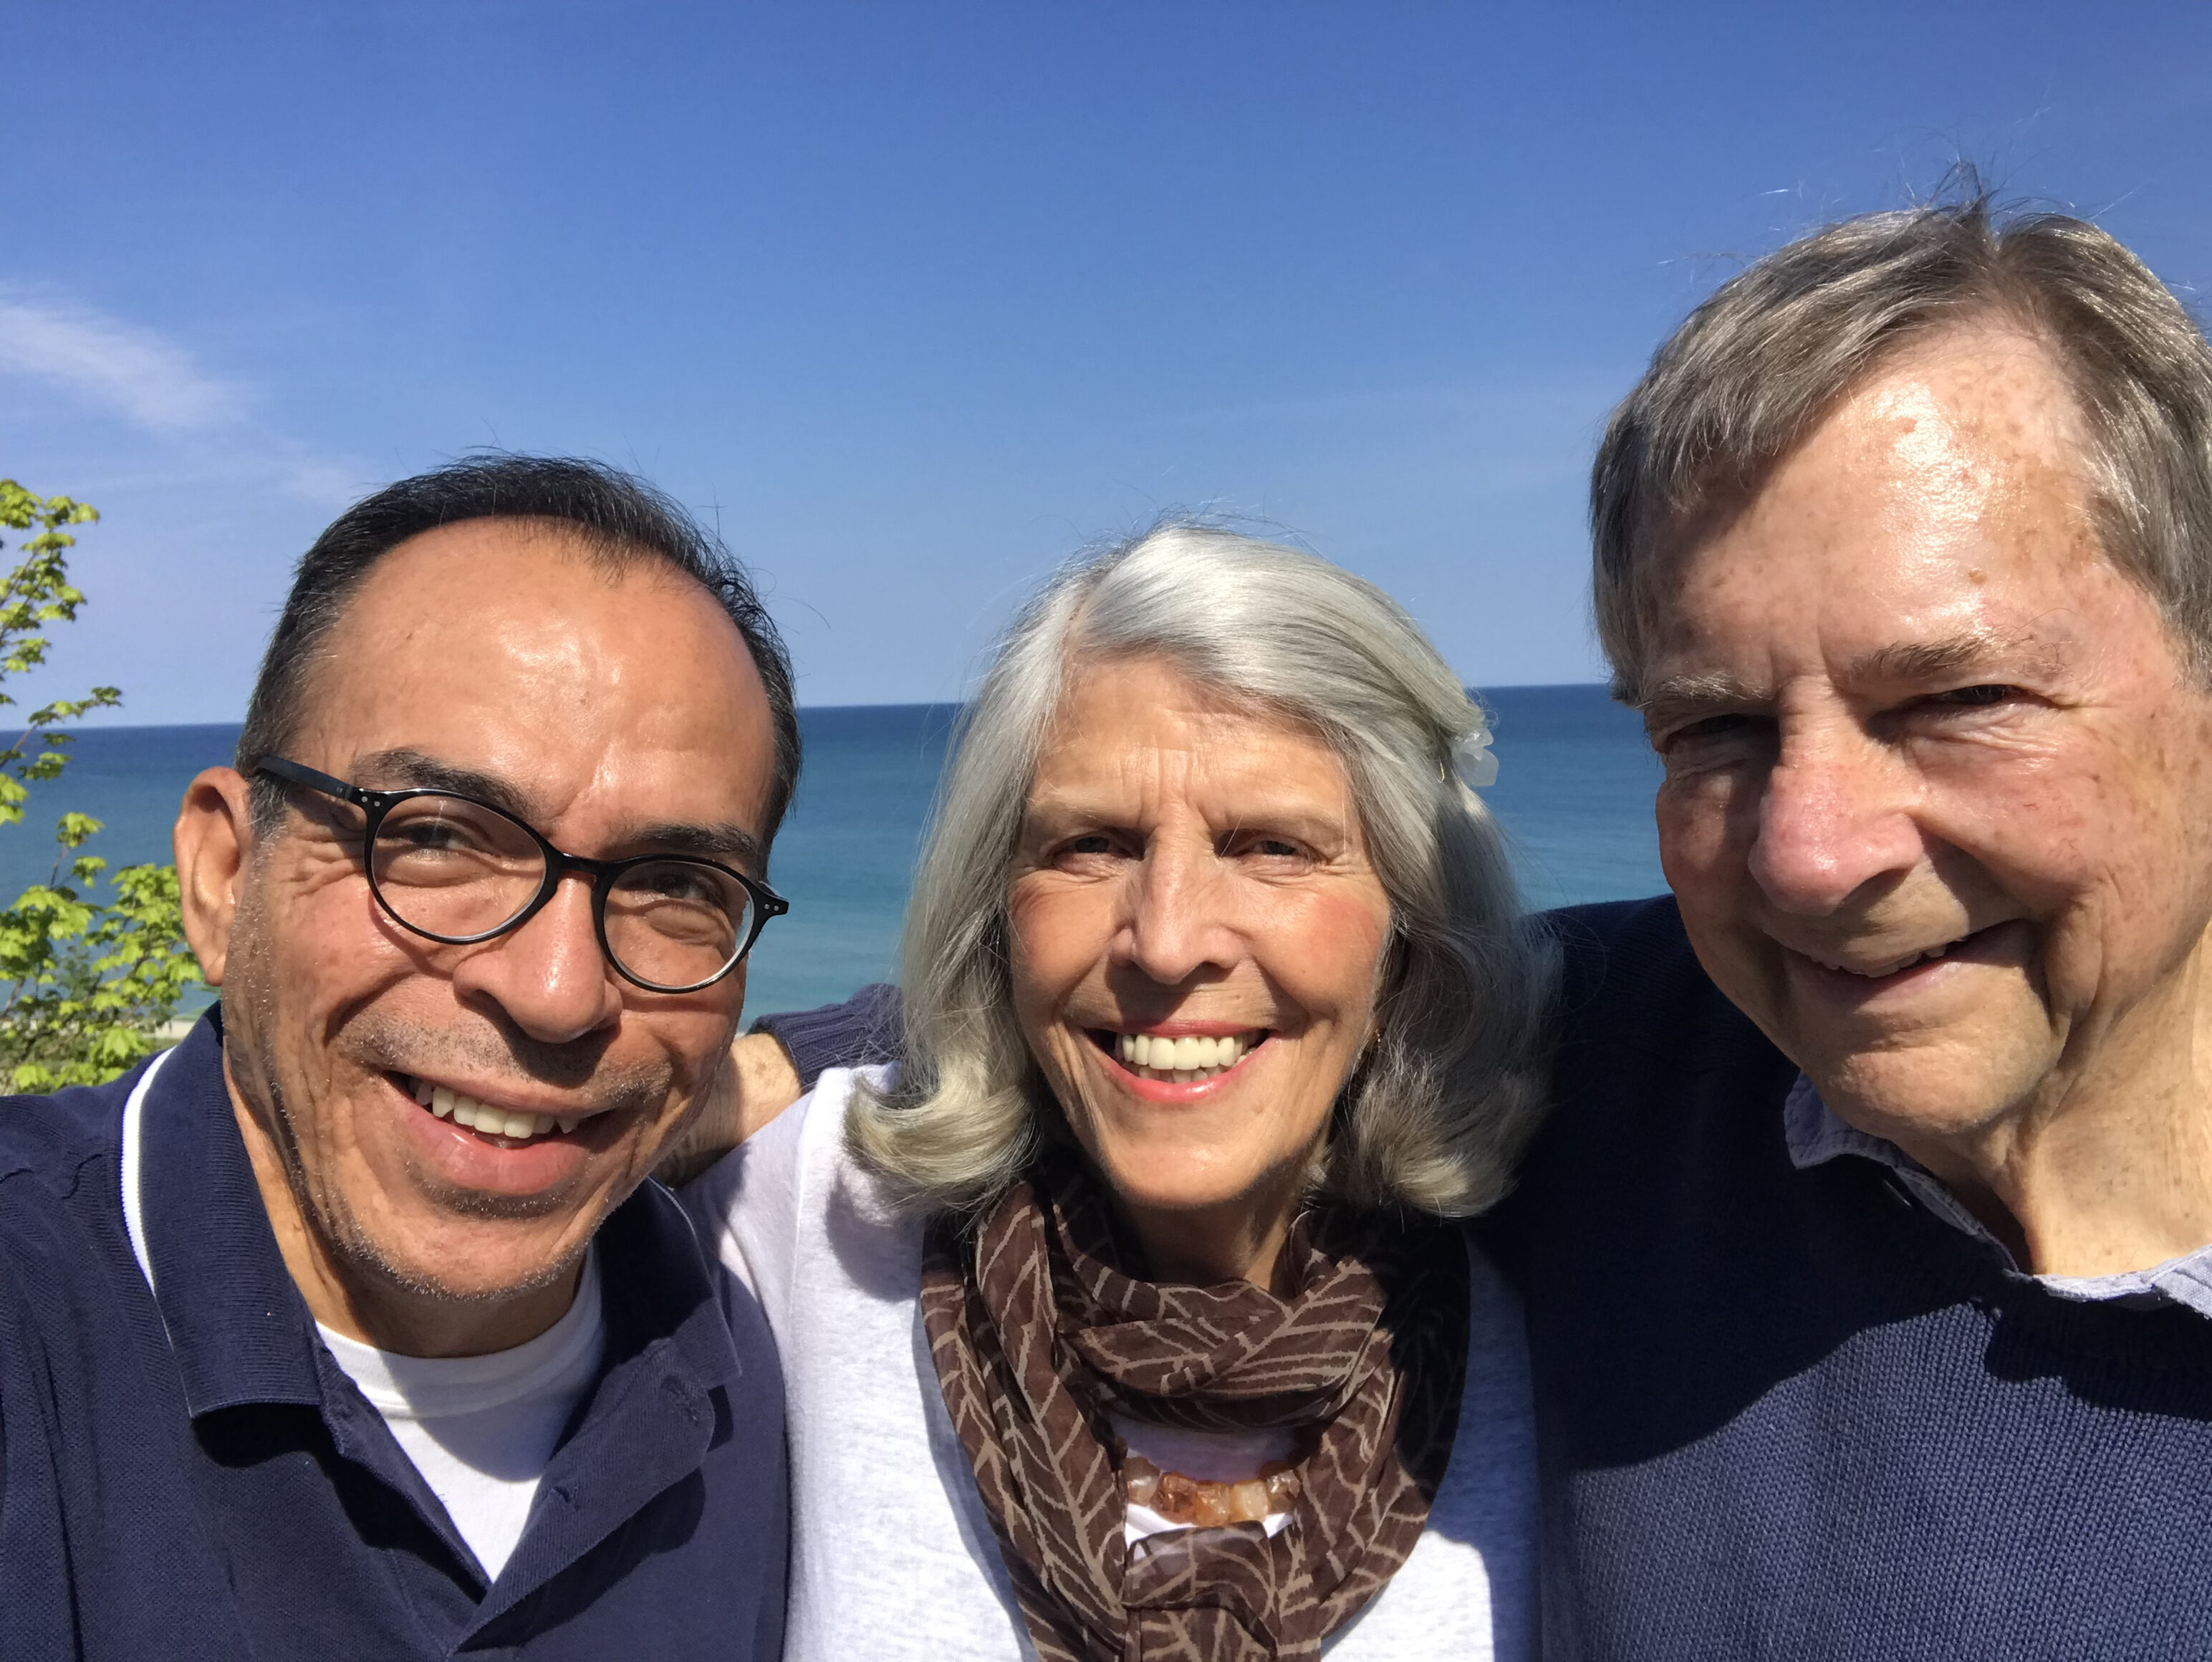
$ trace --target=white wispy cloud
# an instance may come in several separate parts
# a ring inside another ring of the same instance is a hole
[[[70,405],[122,418],[152,440],[149,447],[117,449],[111,437],[96,438],[100,466],[72,477],[161,482],[165,488],[245,487],[269,490],[332,512],[380,483],[373,467],[325,453],[266,422],[257,387],[207,368],[191,350],[157,331],[112,314],[47,285],[0,280],[0,376],[40,382]],[[9,399],[8,415],[20,421],[30,401],[19,393]]]
[[[243,387],[204,370],[190,352],[154,331],[124,321],[77,302],[9,289],[0,289],[0,373],[37,377],[157,434],[173,435],[203,432],[236,422],[244,416],[247,401]]]

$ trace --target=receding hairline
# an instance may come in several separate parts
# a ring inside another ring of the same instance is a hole
[[[382,551],[344,594],[341,605],[302,662],[294,699],[295,717],[285,741],[291,742],[313,721],[327,667],[341,659],[362,606],[398,560],[419,544],[449,533],[474,534],[506,528],[530,545],[569,563],[588,566],[610,589],[619,587],[635,572],[647,572],[644,581],[697,595],[736,643],[738,658],[752,682],[767,697],[767,679],[749,642],[713,589],[652,545],[556,515],[495,514],[452,521],[411,533]]]
[[[2066,397],[2057,459],[2075,478],[2097,557],[2129,581],[2145,586],[2107,546],[2095,518],[2101,483],[2088,404],[2078,379],[2078,365],[2059,335],[2008,295],[1991,295],[1972,308],[1903,331],[1805,417],[1789,441],[1746,475],[1693,477],[1681,502],[1647,504],[1636,537],[1646,551],[1636,560],[1629,580],[1639,606],[1650,606],[1656,587],[1679,575],[1685,560],[1720,536],[1756,504],[1780,471],[1809,446],[1843,411],[1879,384],[1947,355],[1983,348],[2017,350],[2045,368]],[[1656,697],[1643,682],[1653,646],[1646,624],[1645,661],[1631,680],[1626,666],[1615,665],[1611,690],[1615,700],[1642,709]]]
[[[1721,460],[1689,476],[1670,501],[1647,502],[1636,536],[1649,550],[1649,564],[1661,565],[1721,530],[1761,495],[1777,472],[1801,452],[1843,411],[1878,383],[1927,362],[1978,344],[2019,348],[2046,367],[2066,393],[2074,453],[2085,460],[2093,457],[2087,406],[2078,378],[2078,364],[2061,336],[2013,295],[1980,296],[1971,308],[1901,328],[1826,399],[1808,409],[1786,442],[1743,471],[1730,473]],[[2094,484],[2085,470],[2084,485]]]

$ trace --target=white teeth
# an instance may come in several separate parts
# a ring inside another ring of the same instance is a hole
[[[1883,978],[1920,963],[1942,959],[1960,941],[1954,941],[1873,966],[1863,968],[1850,965],[1816,958],[1815,961],[1832,970],[1870,979]]]
[[[1188,1036],[1178,1038],[1122,1033],[1115,1035],[1115,1053],[1121,1062],[1141,1077],[1158,1081],[1188,1083],[1211,1078],[1237,1065],[1266,1036],[1263,1030],[1249,1033],[1214,1038]]]
[[[485,1135],[520,1141],[549,1134],[557,1127],[563,1133],[572,1131],[583,1117],[554,1117],[509,1111],[479,1102],[449,1087],[417,1080],[410,1093],[434,1115]]]

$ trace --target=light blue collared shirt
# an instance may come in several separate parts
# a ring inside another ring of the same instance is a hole
[[[1942,1220],[1996,1251],[2014,1274],[2021,1274],[2008,1251],[1925,1168],[1894,1144],[1850,1127],[1826,1105],[1810,1081],[1801,1074],[1784,1101],[1784,1132],[1790,1160],[1801,1170],[1848,1155],[1869,1159],[1893,1171],[1910,1194]],[[2057,1297],[2084,1302],[2111,1302],[2139,1308],[2179,1305],[2212,1318],[2212,1244],[2149,1269],[2096,1276],[2035,1275],[2028,1277]]]

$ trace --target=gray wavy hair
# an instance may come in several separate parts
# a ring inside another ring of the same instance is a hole
[[[2062,213],[2003,213],[1968,174],[1963,198],[1850,219],[1800,239],[1757,261],[1713,293],[1659,349],[1644,376],[1613,414],[1593,468],[1594,606],[1600,637],[1614,670],[1616,696],[1637,702],[1672,537],[1711,505],[1755,490],[1768,471],[1839,400],[1899,353],[1944,331],[1991,324],[2014,328],[2046,348],[2071,382],[2090,435],[2087,464],[2103,551],[2157,602],[2200,678],[2212,679],[2212,347],[2185,307],[2127,249],[2099,227]]]
[[[1341,1090],[1312,1180],[1318,1197],[1358,1208],[1398,1206],[1448,1216],[1478,1212],[1498,1200],[1542,1105],[1553,953],[1542,929],[1520,912],[1499,831],[1455,770],[1455,752],[1484,729],[1481,712],[1413,620],[1380,589],[1315,556],[1199,522],[1172,521],[1064,567],[1028,605],[1006,636],[959,730],[908,904],[902,957],[906,1063],[892,1087],[856,1093],[845,1132],[854,1155],[921,1209],[973,1212],[990,1204],[1066,1124],[1014,1017],[1006,908],[1012,859],[1042,750],[1072,673],[1135,657],[1163,657],[1201,685],[1313,728],[1342,760],[1391,916],[1373,1044]]]

